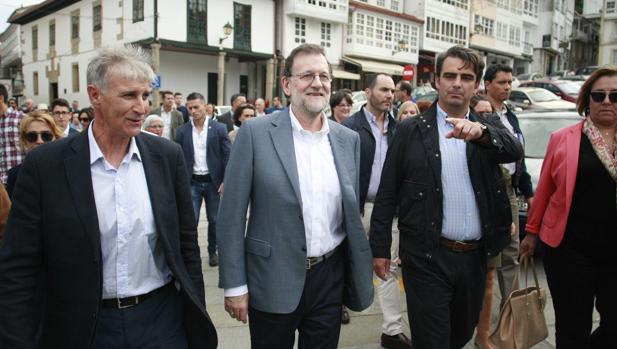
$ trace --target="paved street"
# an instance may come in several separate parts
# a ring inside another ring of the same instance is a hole
[[[207,244],[207,223],[205,219],[205,212],[202,206],[199,228],[199,243],[201,250],[206,290],[207,309],[218,331],[220,349],[231,349],[250,348],[250,343],[248,326],[233,319],[223,310],[223,290],[217,287],[218,279],[218,268],[213,268],[208,265]],[[370,308],[360,313],[351,313],[351,323],[342,327],[339,348],[350,349],[380,349],[379,341],[381,332],[382,315],[379,305],[376,301]],[[552,299],[549,294],[549,302],[546,308],[545,313],[549,328],[549,337],[543,342],[535,346],[536,349],[555,348],[554,329],[554,315],[551,303]],[[547,288],[546,280],[540,259],[536,263],[541,286]],[[498,310],[494,305],[493,314],[493,324],[495,324],[498,316]],[[495,287],[495,304],[500,301],[498,287]],[[594,312],[594,328],[597,327],[599,319],[598,314]],[[474,349],[473,343],[469,343],[463,348]],[[407,316],[405,312],[405,321]]]

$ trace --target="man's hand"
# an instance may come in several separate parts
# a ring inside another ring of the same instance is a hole
[[[483,136],[483,131],[482,127],[475,122],[470,121],[466,119],[458,118],[445,118],[446,122],[453,124],[454,130],[450,132],[446,135],[446,138],[455,138],[464,140],[466,142],[479,139]]]
[[[520,246],[520,259],[522,259],[528,256],[533,256],[536,248],[537,242],[537,238],[538,238],[536,234],[533,234],[527,233]]]
[[[385,281],[388,279],[388,276],[390,269],[391,260],[386,258],[373,258],[373,266],[375,274],[380,278]]]
[[[224,183],[221,183],[221,184],[218,189],[218,191],[219,195],[223,195],[224,189]]]
[[[511,231],[510,233],[513,238],[517,232],[516,229],[516,225],[513,223],[511,223]]]
[[[230,315],[233,318],[244,323],[248,322],[247,321],[248,313],[248,308],[249,294],[248,293],[239,296],[229,297],[225,297],[224,305],[225,309]]]

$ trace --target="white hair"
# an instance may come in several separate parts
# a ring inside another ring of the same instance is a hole
[[[151,55],[139,47],[129,45],[125,46],[109,47],[101,49],[90,61],[87,68],[87,84],[95,86],[103,91],[106,89],[109,75],[111,73],[115,74],[120,77],[131,80],[152,82],[156,76],[151,65]]]
[[[148,116],[143,123],[142,128],[143,129],[145,129],[150,126],[150,124],[154,121],[159,121],[164,124],[163,119],[159,116],[155,114],[152,114]]]

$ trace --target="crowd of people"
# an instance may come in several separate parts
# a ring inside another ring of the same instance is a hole
[[[132,47],[103,48],[89,61],[87,78],[90,107],[79,109],[78,103],[56,98],[49,107],[27,100],[20,110],[0,84],[0,232],[0,347],[13,348],[215,348],[219,339],[207,310],[197,231],[202,202],[206,210],[208,264],[218,268],[225,309],[232,318],[249,324],[252,348],[293,348],[297,331],[299,348],[337,348],[341,325],[351,322],[350,311],[364,311],[377,299],[383,313],[380,342],[386,349],[432,349],[461,348],[472,339],[478,348],[498,349],[489,341],[493,288],[498,282],[502,305],[518,287],[519,258],[533,255],[537,244],[542,244],[543,259],[556,317],[556,348],[612,348],[617,342],[614,270],[610,250],[617,238],[617,67],[600,67],[583,85],[577,106],[582,122],[552,134],[535,193],[524,160],[524,140],[515,111],[506,104],[512,86],[512,68],[502,64],[488,65],[471,49],[455,46],[437,56],[434,85],[439,93],[437,101],[412,101],[412,85],[385,74],[367,74],[364,80],[366,103],[354,114],[351,90],[331,91],[331,67],[320,45],[301,44],[285,59],[281,85],[289,104],[274,96],[270,104],[238,93],[231,96],[231,110],[219,115],[201,92],[181,93],[161,90],[161,105],[153,110],[150,100],[153,73],[147,53]],[[530,209],[524,241],[519,242],[518,197],[522,195]],[[409,331],[406,327],[398,275],[404,282]],[[602,320],[592,333],[592,311],[595,306]],[[477,92],[483,79],[485,91]]]

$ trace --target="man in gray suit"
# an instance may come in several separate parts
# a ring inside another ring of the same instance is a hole
[[[220,287],[225,289],[225,308],[233,318],[245,322],[249,320],[252,348],[293,348],[295,331],[299,330],[299,348],[336,348],[340,332],[342,303],[355,312],[367,308],[373,301],[371,256],[359,213],[359,177],[360,143],[357,133],[328,120],[322,111],[328,102],[331,90],[330,67],[320,46],[304,43],[293,50],[286,60],[282,85],[291,102],[291,108],[243,123],[234,144],[225,177],[225,191],[220,203],[217,231],[220,265]],[[246,231],[246,214],[250,202],[250,215]]]
[[[166,138],[172,141],[176,139],[176,130],[184,124],[183,114],[173,108],[174,104],[174,97],[172,91],[161,91],[160,93],[163,100],[162,106],[152,111],[152,113],[160,116],[163,120],[164,124],[163,133],[162,137]]]

